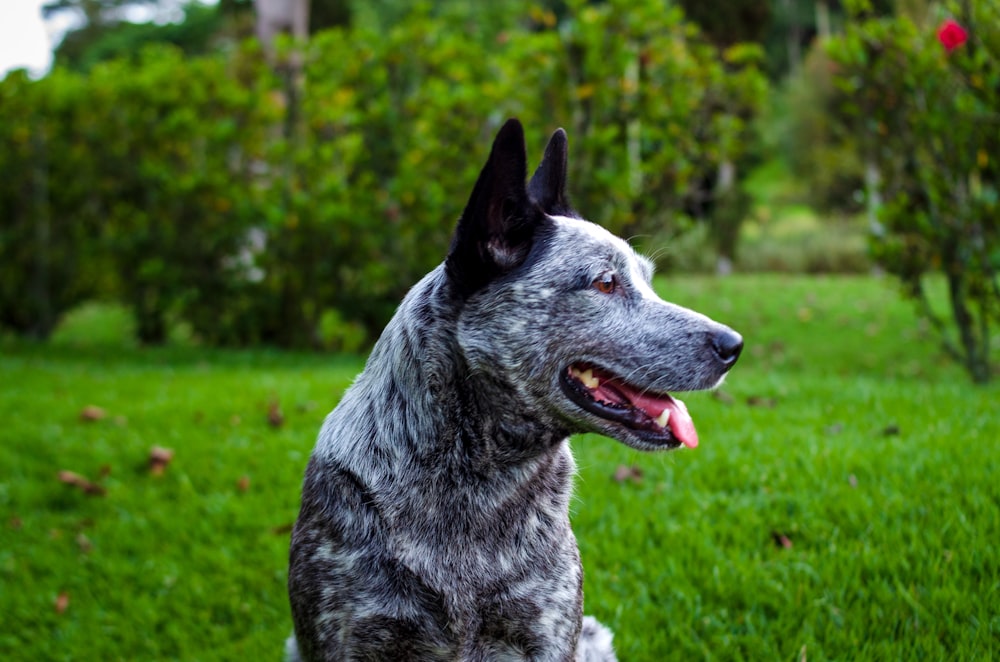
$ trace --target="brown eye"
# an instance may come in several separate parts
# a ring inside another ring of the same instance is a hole
[[[615,276],[610,273],[606,273],[594,280],[592,284],[595,289],[604,294],[610,294],[615,291],[617,284]]]

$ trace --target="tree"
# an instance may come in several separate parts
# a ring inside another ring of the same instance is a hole
[[[840,69],[839,84],[849,93],[847,109],[870,173],[871,193],[882,200],[872,242],[874,258],[902,282],[905,292],[916,301],[921,312],[939,333],[945,351],[962,364],[975,382],[982,383],[991,379],[991,336],[1000,324],[1000,221],[1000,102],[1000,9],[990,0],[963,0],[946,4],[955,16],[936,31],[918,26],[907,17],[862,20],[851,24],[843,38],[831,42],[831,52]],[[934,283],[943,280],[948,315],[942,315],[933,292]]]

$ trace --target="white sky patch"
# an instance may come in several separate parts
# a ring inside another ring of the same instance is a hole
[[[61,12],[46,20],[42,18],[41,8],[46,0],[0,0],[0,80],[14,69],[26,68],[34,78],[43,77],[50,69],[52,62],[52,51],[61,40],[64,33],[80,24],[82,18],[70,12]],[[155,22],[162,23],[181,20],[183,16],[182,6],[185,0],[162,0],[156,7],[136,5],[125,9],[123,18],[132,22]],[[201,0],[203,4],[215,5],[218,0]]]

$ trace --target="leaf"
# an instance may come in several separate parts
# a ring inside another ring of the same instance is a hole
[[[149,461],[150,473],[157,476],[162,475],[174,456],[174,450],[155,446],[150,451]]]
[[[285,420],[278,401],[273,399],[269,404],[268,408],[267,419],[270,426],[274,428],[279,428],[283,426]]]
[[[89,554],[93,549],[93,544],[87,536],[81,532],[82,533],[78,533],[75,540],[81,552],[85,554]]]
[[[237,484],[237,488],[239,491],[244,493],[247,492],[250,486],[250,479],[248,475],[243,475],[238,479]]]
[[[720,390],[712,391],[712,397],[717,401],[725,405],[729,406],[735,403],[735,398],[731,395],[725,392]]]
[[[58,474],[58,478],[60,482],[78,488],[86,494],[90,495],[101,496],[106,495],[106,489],[99,485],[90,481],[83,476],[74,472],[66,470],[61,470]]]
[[[94,405],[87,405],[81,411],[79,417],[81,421],[90,422],[98,421],[106,417],[106,413],[105,410]]]
[[[751,396],[747,398],[747,404],[752,407],[771,408],[775,407],[777,403],[777,399],[773,397],[759,396]]]
[[[61,591],[57,596],[54,604],[55,610],[57,614],[63,614],[68,608],[70,600],[67,591]]]
[[[614,473],[613,478],[617,483],[622,483],[629,479],[636,484],[641,484],[643,477],[643,473],[640,467],[633,466],[619,465]]]
[[[780,532],[776,531],[772,531],[771,535],[775,545],[782,548],[787,549],[792,549],[793,544],[790,538],[784,534]]]

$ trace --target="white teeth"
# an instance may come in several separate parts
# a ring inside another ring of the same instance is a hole
[[[594,377],[592,369],[588,369],[579,375],[580,380],[588,389],[597,389],[600,383],[598,379]]]
[[[589,389],[597,389],[600,384],[599,379],[593,375],[593,370],[589,368],[582,372],[577,368],[570,366],[570,375],[572,376],[580,381]]]
[[[663,428],[667,427],[670,417],[670,410],[665,408],[656,420],[656,424]]]

